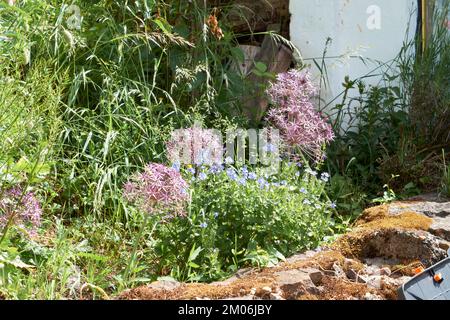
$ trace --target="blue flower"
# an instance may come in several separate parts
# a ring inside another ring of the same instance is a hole
[[[223,165],[215,164],[213,165],[212,165],[209,171],[210,171],[210,173],[216,174],[222,172],[224,169]]]
[[[203,181],[207,179],[207,177],[206,173],[202,172],[198,175],[198,179],[202,181]]]
[[[218,212],[214,212],[213,214],[214,218],[216,218],[220,215],[219,214]]]
[[[258,183],[261,189],[263,189],[269,186],[269,184],[264,178],[260,178],[258,181]]]
[[[230,168],[226,170],[226,172],[228,176],[230,179],[235,181],[235,179],[236,181],[238,177],[234,169]]]
[[[234,163],[234,160],[230,157],[228,156],[227,158],[226,156],[225,163],[229,165]]]
[[[239,179],[238,183],[239,181],[239,184],[244,185],[246,185],[246,181],[248,181],[244,178],[240,178],[242,179]]]
[[[325,182],[328,182],[330,177],[330,176],[329,174],[325,172],[326,173],[322,173],[321,176],[321,180]]]
[[[277,187],[281,186],[280,185],[280,183],[276,182],[272,183],[272,186]]]
[[[306,198],[303,202],[303,204],[307,205],[311,205],[311,202],[307,199]]]
[[[205,222],[204,222],[200,224],[200,228],[203,228],[204,229],[208,227],[208,224]]]
[[[194,175],[196,173],[196,169],[194,168],[190,168],[188,169],[187,170],[187,171]]]
[[[251,180],[255,180],[257,179],[257,175],[253,172],[250,172],[248,175],[248,179]]]
[[[309,168],[308,168],[304,171],[307,173],[313,176],[317,176],[318,173],[317,172],[312,170]]]
[[[172,164],[172,168],[179,172],[181,167],[181,166],[179,162],[175,162]]]
[[[308,193],[306,189],[302,187],[300,190],[301,193],[306,194]]]
[[[268,143],[267,145],[263,147],[263,151],[270,153],[274,153],[276,150],[276,146],[272,144]]]
[[[337,206],[335,202],[333,202],[330,204],[330,208],[335,209]]]
[[[245,166],[244,165],[241,169],[241,171],[244,177],[247,178],[248,176],[248,168]]]
[[[298,170],[295,174],[296,177],[299,177],[300,176],[300,172]]]

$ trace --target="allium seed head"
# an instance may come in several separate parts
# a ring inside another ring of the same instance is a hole
[[[158,163],[150,163],[145,167],[143,172],[134,174],[124,186],[123,194],[126,200],[136,205],[139,209],[148,214],[157,214],[164,210],[169,210],[180,216],[184,216],[184,205],[190,196],[187,191],[188,185],[177,170]]]
[[[278,75],[277,81],[266,91],[275,106],[268,111],[267,120],[275,127],[280,130],[281,135],[285,143],[289,147],[298,147],[303,151],[317,159],[321,159],[323,145],[332,141],[334,137],[331,125],[316,111],[311,101],[312,97],[317,94],[317,90],[311,79],[310,73],[306,71],[291,70]]]
[[[0,191],[0,228],[4,228],[10,220],[15,225],[17,225],[25,229],[30,235],[34,235],[41,224],[42,209],[38,200],[32,192],[25,192],[19,187],[14,187],[5,191]]]

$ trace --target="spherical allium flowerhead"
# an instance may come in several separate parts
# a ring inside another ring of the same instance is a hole
[[[223,149],[224,149],[221,135],[215,130],[209,129],[205,129],[195,126],[192,128],[182,129],[176,130],[172,133],[171,138],[166,144],[168,157],[170,161],[186,164],[194,164],[199,166],[205,164],[209,165],[222,163]]]
[[[25,230],[31,235],[35,235],[41,224],[42,209],[38,200],[32,192],[25,192],[19,187],[14,187],[4,191],[0,191],[0,228],[3,228],[11,221],[13,225],[19,226]]]
[[[315,110],[314,106],[311,102],[312,97],[318,92],[311,80],[310,72],[306,71],[291,70],[278,76],[276,82],[266,91],[275,106],[268,111],[266,120],[279,130],[285,145],[290,148],[298,148],[307,154],[313,157],[317,160],[322,158],[323,146],[334,139],[334,134],[331,125]]]
[[[318,93],[318,89],[313,83],[311,79],[311,74],[306,70],[291,69],[287,72],[278,74],[276,82],[271,85],[267,92],[273,103],[280,105],[289,104],[295,104],[301,101],[310,101],[310,99]]]
[[[177,170],[158,163],[151,163],[144,167],[144,172],[134,174],[124,186],[123,194],[125,199],[135,205],[140,210],[151,215],[159,214],[163,211],[172,211],[176,215],[181,216],[185,215],[184,209],[186,201],[189,199],[188,189],[188,185]]]

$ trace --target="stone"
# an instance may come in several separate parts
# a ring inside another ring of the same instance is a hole
[[[346,276],[344,270],[340,267],[338,263],[334,263],[333,265],[334,275],[335,277],[342,278]]]
[[[270,295],[272,292],[272,288],[268,287],[264,287],[260,288],[257,288],[254,295],[260,298],[265,299],[270,299]]]
[[[379,274],[382,276],[390,276],[392,272],[391,271],[388,267],[384,267],[379,270]]]
[[[270,300],[286,300],[282,297],[282,293],[271,293],[270,296]]]
[[[381,296],[373,294],[369,292],[367,292],[364,297],[365,300],[383,300],[383,298]]]
[[[433,218],[433,222],[430,228],[430,232],[435,235],[447,241],[450,241],[450,216],[448,216],[444,218],[439,217],[435,217]]]
[[[450,201],[444,200],[439,200],[431,198],[433,200],[427,201],[423,200],[419,200],[403,202],[395,202],[390,205],[388,211],[390,215],[398,215],[404,212],[409,211],[418,212],[416,213],[422,214],[432,219],[433,221],[429,231],[434,235],[442,238],[450,242]],[[415,199],[430,199],[430,196],[422,198],[419,197]]]
[[[291,270],[281,271],[274,274],[277,283],[283,293],[283,296],[287,299],[296,299],[300,296],[304,294],[319,294],[320,290],[314,284],[310,277],[310,273],[319,271],[316,269],[312,269],[308,268],[303,270]]]
[[[362,259],[376,257],[381,257],[387,259],[410,260],[415,260],[420,259],[425,265],[430,266],[442,260],[447,257],[447,253],[439,247],[439,238],[436,237],[425,231],[416,230],[394,229],[379,229],[364,234],[362,237],[354,236],[352,234],[346,235],[344,239],[348,243],[357,242],[360,248],[357,255]]]
[[[164,290],[169,291],[174,290],[180,287],[181,285],[180,283],[174,280],[159,280],[148,285],[149,290],[150,289],[159,290]]]
[[[321,284],[323,277],[323,273],[321,271],[317,270],[318,271],[313,271],[309,273],[309,276],[311,280],[314,284],[315,286],[319,286]]]

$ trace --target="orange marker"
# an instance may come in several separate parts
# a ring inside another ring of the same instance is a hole
[[[413,270],[414,274],[416,274],[416,275],[421,273],[425,271],[426,270],[422,267],[418,267],[414,269]]]
[[[439,283],[443,281],[443,278],[441,273],[437,273],[439,274],[435,274],[433,278],[435,282]]]

